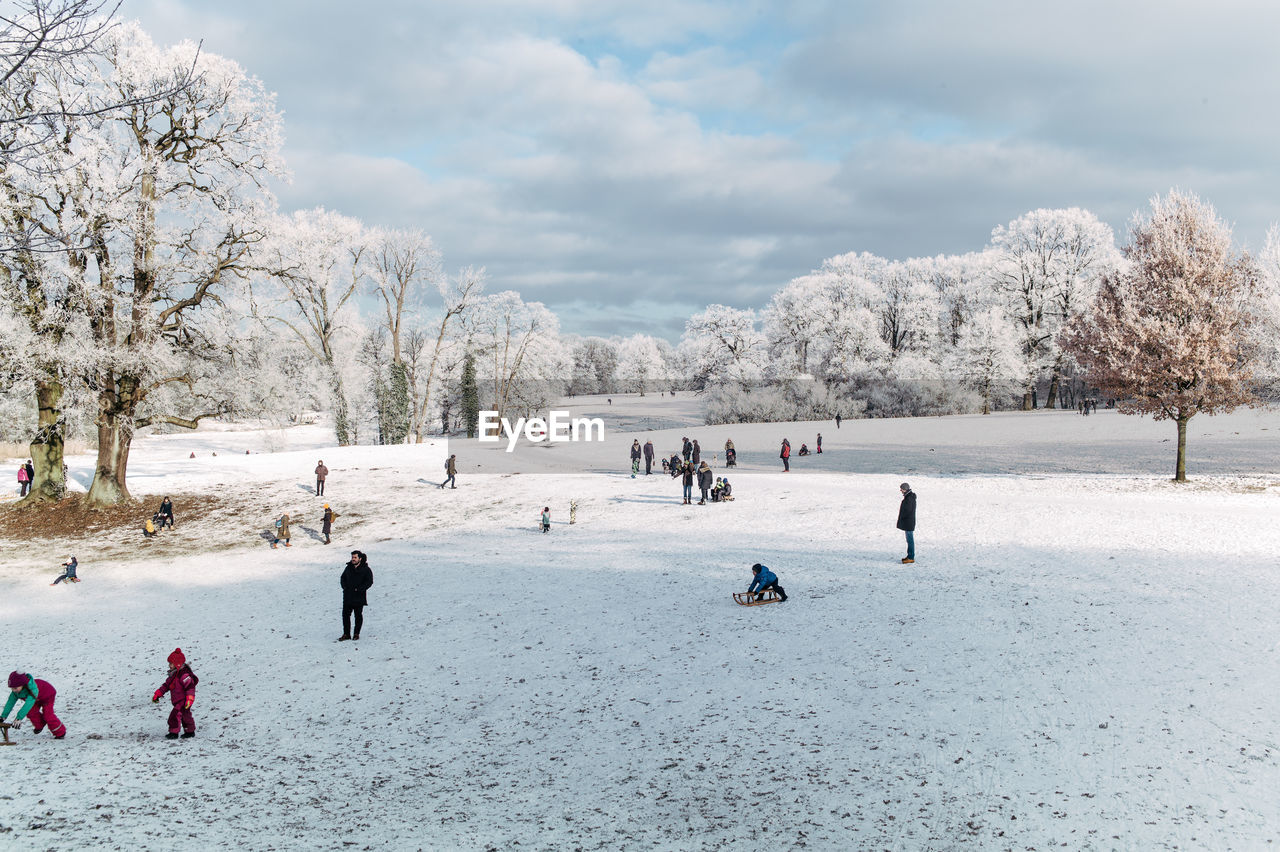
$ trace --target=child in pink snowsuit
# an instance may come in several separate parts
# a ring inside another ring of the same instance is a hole
[[[14,726],[24,718],[28,718],[32,725],[33,733],[39,734],[47,725],[55,739],[62,739],[66,733],[66,728],[54,713],[53,706],[57,691],[46,681],[37,679],[30,675],[14,671],[9,675],[8,682],[11,693],[0,715],[0,721],[4,720],[17,702],[24,702],[15,715]]]
[[[195,689],[198,679],[187,664],[183,652],[178,647],[168,656],[169,674],[165,682],[153,695],[153,703],[158,703],[162,695],[167,691],[170,695],[173,708],[168,718],[168,739],[178,739],[180,724],[183,738],[195,737],[195,724],[191,709],[195,696]]]

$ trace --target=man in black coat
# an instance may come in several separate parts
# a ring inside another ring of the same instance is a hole
[[[691,457],[693,449],[693,445],[687,437],[682,438],[683,442],[682,451],[683,458],[685,462],[689,461]]]
[[[343,634],[337,641],[358,640],[363,622],[362,610],[367,604],[366,592],[373,584],[373,576],[365,555],[360,551],[352,551],[351,560],[346,565],[340,579],[340,584],[343,591]],[[355,617],[354,634],[350,630],[352,613]]]
[[[714,476],[712,470],[704,460],[701,464],[697,471],[698,485],[701,492],[701,498],[698,505],[705,505],[708,500],[708,494],[713,485]]]
[[[651,475],[653,463],[655,456],[655,451],[651,440],[647,440],[643,448],[643,452],[645,461],[645,475]]]
[[[900,484],[900,491],[903,495],[898,515],[897,528],[904,531],[907,544],[907,556],[900,561],[904,564],[914,563],[914,533],[916,522],[916,496],[907,482]]]

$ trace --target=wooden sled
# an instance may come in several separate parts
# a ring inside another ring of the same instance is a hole
[[[733,598],[738,604],[746,606],[757,606],[780,601],[780,596],[772,590],[761,592],[743,592],[733,593]],[[754,599],[759,595],[763,595],[760,600]]]
[[[0,742],[0,745],[14,745],[17,744],[9,739],[9,729],[14,726],[10,723],[4,722],[0,722],[0,733],[3,737],[3,742]]]

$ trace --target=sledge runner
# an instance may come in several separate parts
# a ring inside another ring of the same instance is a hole
[[[168,728],[167,739],[177,739],[181,729],[183,738],[195,737],[196,726],[191,711],[195,696],[195,688],[199,681],[186,662],[185,656],[180,648],[176,648],[168,657],[168,676],[162,685],[153,695],[152,703],[157,703],[165,693],[169,693],[173,709],[168,718]]]
[[[16,727],[25,718],[30,720],[33,734],[39,734],[46,725],[55,739],[63,739],[66,734],[66,728],[55,714],[53,707],[57,691],[46,681],[38,679],[29,674],[14,671],[9,675],[8,683],[11,693],[0,713],[0,722],[4,721],[17,702],[22,702],[10,727]]]

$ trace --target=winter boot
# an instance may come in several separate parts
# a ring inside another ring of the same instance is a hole
[[[915,560],[912,558],[908,558],[904,557],[901,561],[902,564],[913,564]]]
[[[359,633],[355,633],[351,637],[353,641],[358,641],[360,637]]]
[[[336,641],[347,641],[352,638],[350,634],[345,633]]]
[[[175,739],[179,738],[179,734],[175,732],[171,732],[166,735],[165,739]]]
[[[189,732],[185,732],[181,734],[181,738],[192,738],[196,735],[194,731]]]

